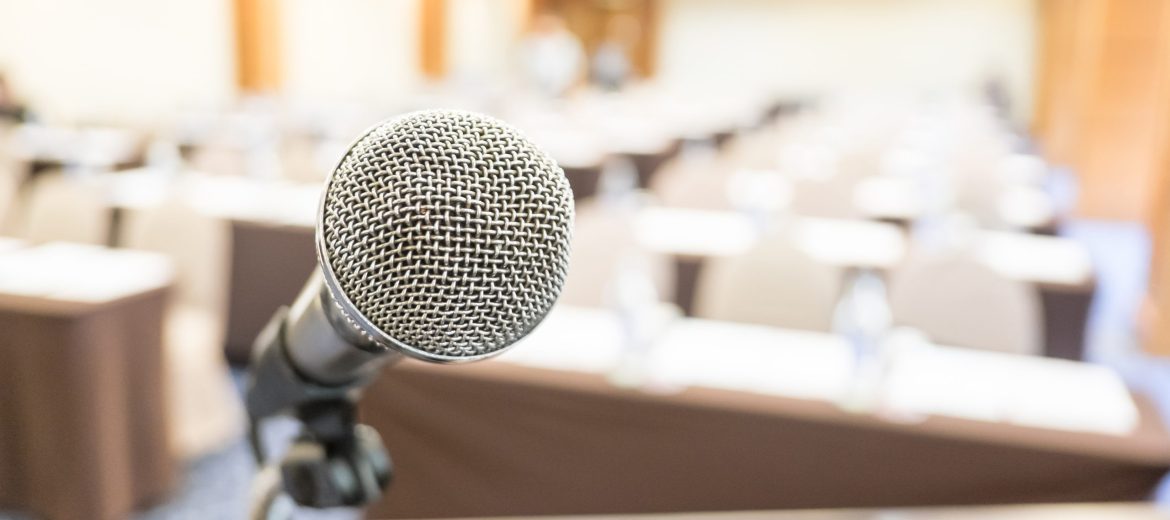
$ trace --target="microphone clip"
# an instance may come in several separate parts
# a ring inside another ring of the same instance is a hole
[[[356,423],[354,404],[345,400],[334,402],[316,402],[301,409],[299,418],[305,426],[304,432],[297,438],[280,463],[285,492],[300,505],[316,508],[345,507],[358,507],[373,503],[381,498],[392,477],[392,463],[379,435],[372,427]]]

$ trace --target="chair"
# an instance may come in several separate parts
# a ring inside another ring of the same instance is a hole
[[[857,181],[884,173],[885,158],[889,150],[889,141],[888,137],[874,137],[865,142],[856,144],[840,154],[836,161],[835,168],[837,176]]]
[[[17,198],[21,180],[20,171],[18,162],[7,156],[3,149],[2,134],[0,134],[0,236],[10,232],[9,224],[16,208]]]
[[[563,304],[592,307],[608,307],[613,305],[612,286],[624,269],[639,269],[649,276],[657,292],[660,301],[673,301],[674,269],[670,259],[641,250],[636,243],[632,226],[633,210],[617,207],[606,207],[597,202],[578,205],[576,213],[569,270],[566,281],[558,302]]]
[[[110,213],[99,190],[87,184],[85,180],[72,177],[56,172],[45,172],[34,181],[30,189],[29,196],[15,229],[18,236],[32,242],[64,241],[105,245],[109,236]]]
[[[830,218],[854,218],[862,216],[855,202],[854,195],[857,183],[856,178],[838,175],[825,179],[799,179],[793,183],[793,187],[791,207],[793,213],[803,216]]]
[[[769,234],[752,250],[741,256],[709,260],[702,273],[696,290],[695,313],[699,317],[796,329],[826,331],[831,329],[833,312],[841,289],[842,279],[840,269],[816,261],[797,248],[785,230],[778,230]]]
[[[714,157],[696,157],[683,154],[670,161],[661,168],[661,172],[653,178],[649,188],[660,204],[666,206],[693,209],[724,210],[732,208],[727,197],[727,189],[729,178],[724,169]]]
[[[777,129],[771,125],[767,125],[761,128],[752,129],[737,136],[722,152],[727,161],[737,169],[769,169],[777,167],[776,150],[781,141]]]
[[[123,242],[128,247],[159,252],[171,257],[176,267],[176,289],[167,317],[165,333],[166,365],[173,424],[173,445],[183,457],[192,458],[218,449],[239,438],[243,431],[243,410],[223,358],[229,241],[227,222],[200,214],[180,200],[171,200],[157,208],[132,212],[127,218]]]
[[[316,139],[302,134],[293,134],[282,137],[280,145],[280,170],[283,178],[294,182],[315,183],[323,183],[329,171],[341,157],[331,157],[329,161],[323,161],[321,156],[328,148],[319,145]]]
[[[947,254],[914,258],[895,273],[890,284],[891,309],[895,323],[921,329],[936,343],[1020,354],[1040,354],[1042,349],[1042,324],[1039,297],[1033,286],[1006,278],[980,263],[970,255],[960,252],[952,252]]]

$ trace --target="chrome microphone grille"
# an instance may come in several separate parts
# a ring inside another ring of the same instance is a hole
[[[386,347],[404,348],[411,355],[433,361],[454,361],[484,357],[500,351],[528,333],[543,319],[559,294],[567,272],[573,214],[572,197],[566,177],[555,162],[515,129],[487,116],[458,111],[435,110],[411,113],[378,125],[357,141],[348,151],[326,184],[318,232],[318,246],[327,283],[343,312],[367,336]]]

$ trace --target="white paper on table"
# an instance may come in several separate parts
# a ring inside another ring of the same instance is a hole
[[[141,251],[113,250],[96,246],[62,243],[49,243],[41,246],[14,251],[0,256],[0,292],[80,302],[95,302],[106,301],[166,285],[173,279],[173,266],[165,256]]]
[[[13,136],[13,148],[17,156],[25,158],[48,158],[57,160],[63,163],[93,166],[110,166],[130,158],[136,150],[138,143],[136,136],[132,132],[113,128],[94,128],[80,129],[48,126],[35,124],[24,124],[18,126]]]
[[[1040,188],[1028,186],[1014,186],[1004,190],[997,201],[997,210],[1001,218],[1008,224],[1024,228],[1033,228],[1049,223],[1054,219],[1056,211],[1055,203],[1050,195]]]
[[[1077,285],[1088,282],[1093,274],[1091,258],[1086,246],[1070,239],[1020,233],[987,231],[980,234],[976,255],[985,264],[1002,275],[1022,281]]]
[[[104,174],[98,175],[98,182],[102,184],[105,190],[107,203],[114,207],[132,209],[145,209],[155,207],[163,203],[166,199],[174,178],[161,171],[143,168],[138,170]]]
[[[497,359],[510,363],[553,369],[593,373],[604,373],[614,368],[621,359],[624,338],[621,325],[615,313],[607,309],[584,308],[568,306],[556,306],[538,327]]]
[[[849,387],[854,365],[852,352],[844,340],[834,335],[697,319],[686,319],[671,327],[655,346],[650,361],[651,379],[669,386],[696,386],[743,391],[796,398],[834,400],[842,396]]]
[[[176,196],[203,214],[220,218],[253,220],[309,227],[316,226],[317,212],[323,187],[317,183],[300,183],[232,176],[215,176],[191,171],[178,176],[168,176],[164,172],[143,170],[139,172],[111,174],[102,176],[107,185],[109,203],[117,207],[141,209],[154,207],[167,202],[168,198]]]
[[[186,172],[176,175],[157,169],[145,168],[133,171],[103,174],[97,177],[107,191],[107,202],[114,207],[138,209],[151,209],[176,198],[184,201],[203,213],[214,216],[230,216],[257,207],[257,197],[263,193],[255,180],[231,176],[217,176],[196,172]]]
[[[273,193],[274,194],[272,212],[275,220],[281,223],[297,226],[312,227],[317,226],[317,215],[323,191],[323,186],[315,183],[289,183]]]
[[[671,137],[658,125],[643,118],[631,117],[625,117],[610,113],[604,115],[598,114],[594,121],[593,130],[602,136],[602,141],[607,149],[621,153],[633,153],[652,154],[664,152],[671,146]]]
[[[794,229],[794,239],[801,250],[818,261],[841,266],[857,266],[883,268],[891,267],[900,262],[906,253],[906,243],[904,235],[894,225],[875,222],[856,220],[817,218],[806,217],[798,220]]]
[[[1002,422],[1053,429],[1123,435],[1137,426],[1139,415],[1131,396],[1118,375],[1105,367],[1077,362],[957,348],[928,346],[924,348],[903,349],[896,354],[885,386],[884,403],[890,409],[919,414],[950,416],[983,421]]]
[[[205,214],[226,218],[262,218],[266,216],[271,187],[276,184],[271,181],[267,181],[241,177],[213,176],[203,175],[187,179],[183,188],[184,196],[192,206]]]
[[[776,212],[789,206],[793,196],[793,189],[791,181],[779,171],[773,170],[751,170],[746,169],[736,171],[728,181],[727,190],[727,197],[737,209],[751,211]]]
[[[15,238],[0,236],[0,253],[17,250],[25,246],[26,244],[23,240]]]
[[[708,256],[731,256],[745,253],[755,244],[758,234],[750,219],[742,215],[730,212],[676,209],[670,208],[648,208],[639,213],[635,223],[635,236],[641,245],[652,251],[666,254]]]
[[[859,182],[854,189],[853,198],[854,205],[864,214],[871,217],[884,218],[915,218],[925,210],[920,199],[919,190],[913,179],[909,178],[889,176],[880,176],[865,179]]]

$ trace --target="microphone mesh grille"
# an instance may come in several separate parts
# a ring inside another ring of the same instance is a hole
[[[573,214],[571,191],[562,171],[551,158],[513,128],[486,116],[460,111],[422,111],[384,122],[365,135],[348,151],[327,185],[323,208],[322,246],[339,286],[359,314],[386,335],[426,355],[452,358],[471,357],[497,352],[524,336],[545,316],[559,294],[567,272]]]

